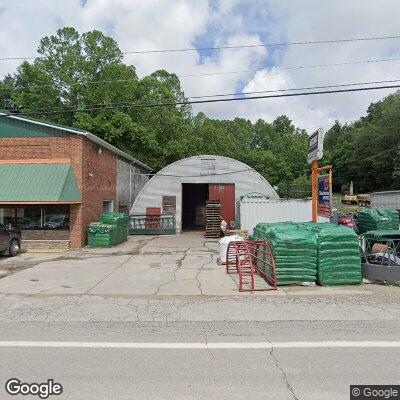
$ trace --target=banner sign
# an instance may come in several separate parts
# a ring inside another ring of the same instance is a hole
[[[318,177],[318,215],[329,218],[331,216],[332,202],[331,203],[332,195],[331,186],[329,182],[329,175],[322,175]]]
[[[309,146],[308,155],[307,159],[308,163],[312,163],[312,161],[318,160],[322,158],[323,156],[323,140],[324,136],[322,127],[320,128],[309,137]]]
[[[240,202],[242,203],[261,202],[268,200],[268,197],[258,192],[251,192],[247,194],[243,196],[242,195]]]

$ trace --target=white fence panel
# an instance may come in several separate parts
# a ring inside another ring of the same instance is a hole
[[[250,202],[245,202],[240,204],[240,217],[241,229],[246,230],[251,234],[255,226],[259,223],[267,223],[293,221],[294,222],[307,222],[312,220],[312,213],[311,200],[293,199],[286,200],[282,199],[280,200],[269,200]]]

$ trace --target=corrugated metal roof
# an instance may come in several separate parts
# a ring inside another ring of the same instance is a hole
[[[0,164],[0,202],[80,202],[81,197],[74,173],[70,164],[13,164]]]
[[[50,122],[46,122],[37,120],[29,117],[21,116],[12,114],[8,112],[1,111],[0,116],[6,117],[10,119],[28,122],[37,125],[55,129],[63,132],[67,132],[82,135],[86,137],[90,140],[107,149],[121,157],[131,162],[141,166],[147,170],[151,171],[150,167],[126,153],[112,145],[106,141],[91,133],[74,127],[68,127]]]

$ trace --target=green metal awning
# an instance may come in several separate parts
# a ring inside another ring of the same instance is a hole
[[[53,202],[64,203],[81,202],[81,196],[73,170],[70,164],[60,164],[54,163],[45,164],[41,163],[33,164],[22,164],[0,164],[0,203],[41,202]]]

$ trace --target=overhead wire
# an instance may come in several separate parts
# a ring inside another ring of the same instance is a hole
[[[390,36],[384,36],[357,38],[334,39],[310,41],[282,42],[263,44],[235,45],[202,47],[196,48],[197,47],[187,48],[164,49],[160,50],[156,49],[152,50],[145,50],[127,51],[123,54],[144,54],[155,53],[176,52],[199,51],[221,50],[232,49],[252,48],[285,46],[300,45],[325,44],[337,43],[352,42],[368,41],[381,40],[396,39],[400,38],[400,35],[394,35]]]
[[[202,100],[186,101],[173,102],[155,103],[134,103],[121,105],[117,106],[115,105],[78,109],[80,108],[54,111],[37,112],[42,115],[45,115],[76,112],[98,111],[108,109],[141,108],[149,108],[171,106],[175,106],[195,104],[213,103],[237,101],[243,101],[259,99],[266,99],[292,97],[317,95],[326,94],[332,94],[356,92],[374,90],[382,90],[387,89],[400,88],[400,84],[395,85],[388,85],[369,87],[341,89],[312,91],[310,92],[290,93],[244,97],[234,97]],[[24,113],[29,112],[29,109]]]
[[[194,77],[209,76],[213,76],[229,74],[244,73],[268,71],[275,70],[286,70],[305,69],[322,67],[339,66],[363,64],[374,63],[389,62],[400,61],[400,58],[386,58],[384,59],[379,59],[361,60],[345,62],[334,63],[318,64],[309,65],[291,66],[274,66],[258,69],[252,69],[246,70],[211,72],[207,73],[181,74],[176,74],[178,78]],[[77,86],[82,86],[98,84],[118,83],[129,82],[136,82],[136,79],[132,78],[128,79],[100,80],[95,81],[77,82],[72,83]],[[51,83],[47,84],[39,84],[27,85],[31,88],[53,87],[55,83]]]
[[[199,73],[176,75],[181,78],[192,77],[206,76],[221,75],[232,74],[245,73],[260,72],[266,70],[288,70],[305,69],[323,67],[340,66],[361,64],[370,63],[375,63],[396,61],[400,61],[400,58],[386,58],[382,59],[378,59],[362,60],[343,62],[332,63],[318,64],[307,65],[289,66],[273,66],[260,69],[254,69],[230,71],[225,71],[205,73]]]
[[[387,35],[385,36],[363,37],[336,39],[316,40],[300,41],[286,42],[266,43],[258,44],[236,45],[215,46],[203,47],[174,48],[168,49],[135,50],[120,52],[124,55],[136,54],[169,53],[201,51],[222,50],[227,50],[249,48],[292,46],[303,45],[326,44],[340,43],[359,42],[369,41],[386,40],[399,39],[400,35]],[[18,56],[4,57],[0,58],[0,61],[13,61],[30,60],[39,58],[45,58],[45,56],[37,55],[39,56]],[[74,56],[78,57],[82,55],[75,55],[71,54],[70,56]]]
[[[254,94],[269,93],[275,93],[295,91],[308,90],[321,89],[341,87],[345,87],[365,85],[379,84],[388,83],[400,82],[400,79],[396,79],[394,80],[366,81],[353,83],[313,86],[297,88],[278,89],[270,90],[240,92],[220,94],[216,94],[196,96],[188,96],[184,98],[189,99],[198,99],[218,97],[235,96],[241,96]],[[118,107],[132,104],[132,102],[105,103],[104,103],[98,103],[86,105],[86,108],[95,107],[110,106],[114,106]],[[43,112],[48,109],[29,109],[30,112]],[[52,111],[60,110],[69,111],[64,108],[57,108]]]
[[[388,80],[372,81],[342,84],[326,85],[306,87],[298,88],[278,89],[272,90],[250,91],[238,93],[217,94],[209,95],[195,96],[191,96],[187,97],[188,99],[205,98],[216,97],[235,96],[253,94],[283,92],[306,90],[321,89],[339,87],[359,86],[361,85],[376,84],[389,83],[400,82],[400,79],[396,79],[394,80]]]

